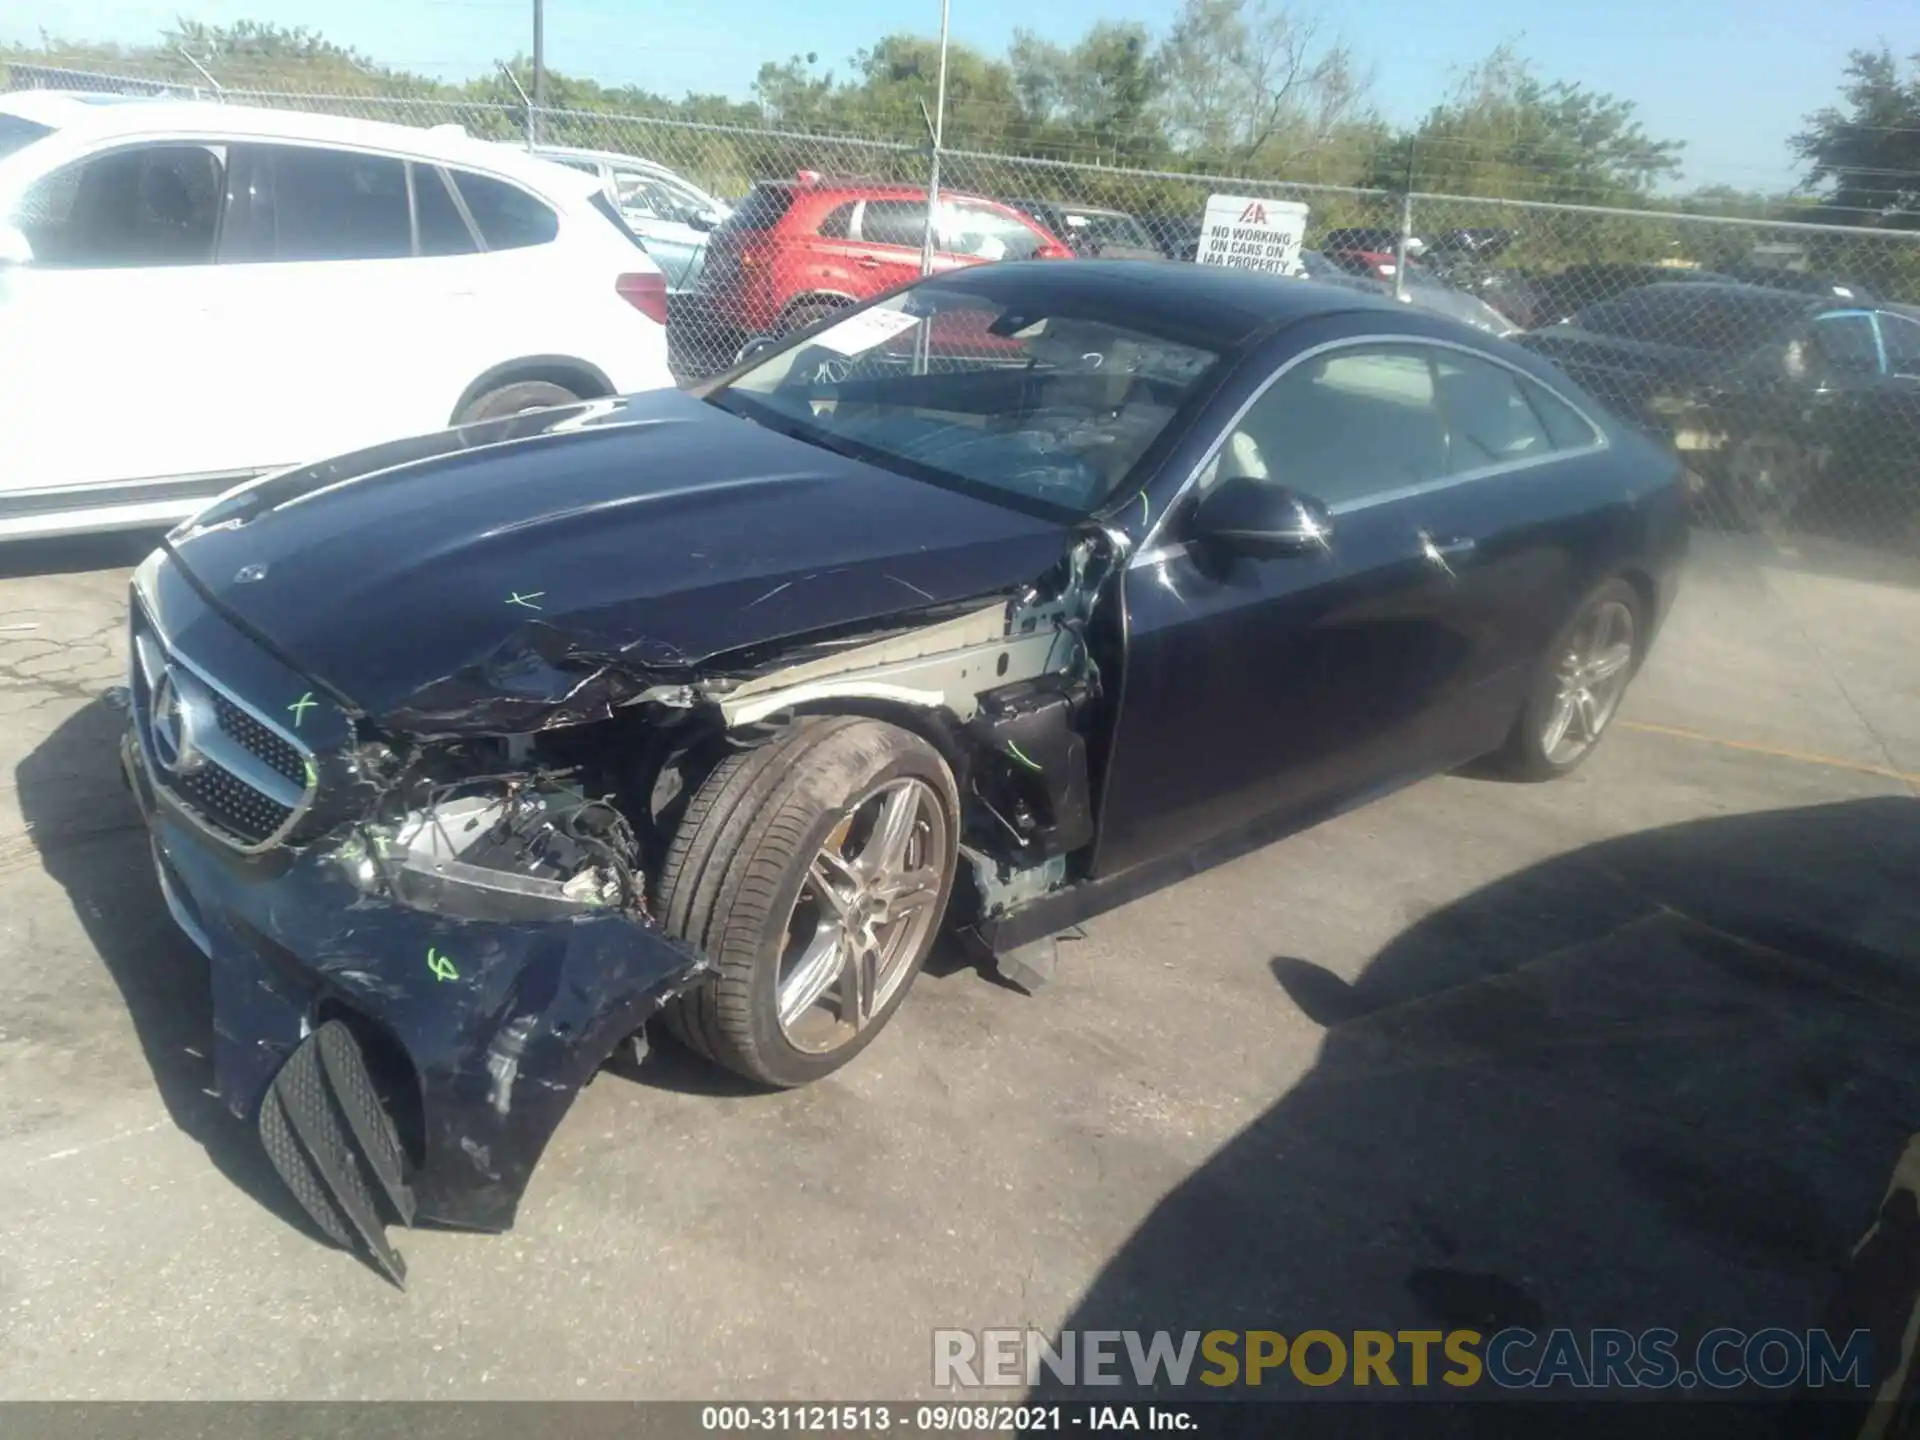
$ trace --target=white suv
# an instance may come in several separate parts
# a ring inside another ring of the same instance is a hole
[[[461,133],[212,103],[47,92],[0,95],[0,538],[168,524],[250,475],[391,439],[544,406],[668,386],[665,280],[591,177]]]

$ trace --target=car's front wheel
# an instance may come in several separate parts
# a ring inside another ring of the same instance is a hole
[[[469,403],[455,419],[458,426],[545,409],[578,404],[580,397],[564,387],[547,382],[515,382],[484,393]]]
[[[867,718],[833,717],[802,720],[788,735],[726,759],[696,791],[679,824],[657,887],[668,929],[705,951],[718,968],[712,980],[673,1002],[665,1016],[672,1031],[692,1048],[750,1078],[782,1088],[803,1084],[835,1071],[865,1048],[902,1002],[935,939],[951,891],[957,858],[958,796],[952,773],[938,752],[910,731]]]

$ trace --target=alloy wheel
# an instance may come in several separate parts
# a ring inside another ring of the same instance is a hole
[[[1632,611],[1623,601],[1608,599],[1595,606],[1574,630],[1554,672],[1555,694],[1540,736],[1541,753],[1555,766],[1570,765],[1597,742],[1616,711],[1632,673],[1636,627]]]
[[[871,1026],[906,981],[934,923],[952,843],[945,811],[933,789],[917,778],[889,780],[854,801],[830,831],[808,869],[789,920],[775,985],[780,1031],[795,1050],[825,1055],[845,1047]]]

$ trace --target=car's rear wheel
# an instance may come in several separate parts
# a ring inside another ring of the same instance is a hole
[[[845,304],[831,301],[804,302],[796,305],[782,317],[781,330],[782,335],[795,333],[848,308]]]
[[[1527,702],[1500,757],[1500,767],[1517,778],[1539,780],[1557,778],[1577,768],[1590,755],[1613,720],[1643,652],[1642,600],[1630,584],[1615,578],[1591,593],[1540,659]]]
[[[667,928],[705,951],[718,969],[712,980],[670,1004],[666,1017],[671,1030],[692,1048],[747,1077],[782,1088],[803,1084],[837,1070],[864,1049],[900,1005],[932,946],[951,891],[957,854],[958,798],[953,775],[937,751],[909,731],[867,718],[806,719],[778,741],[729,757],[700,785],[681,820],[657,887]]]
[[[484,393],[473,400],[461,412],[454,423],[462,425],[545,409],[576,404],[581,397],[562,386],[547,382],[515,382]]]

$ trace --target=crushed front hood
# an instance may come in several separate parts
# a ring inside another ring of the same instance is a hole
[[[517,417],[392,443],[273,477],[230,497],[169,538],[168,547],[206,598],[353,708],[390,727],[438,733],[505,733],[593,719],[655,681],[679,677],[713,655],[994,593],[1033,579],[1061,557],[1066,527],[852,460],[756,426],[673,390]]]

